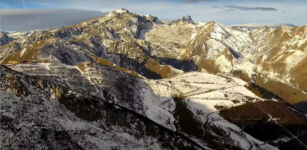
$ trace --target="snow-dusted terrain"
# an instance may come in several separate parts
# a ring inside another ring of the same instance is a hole
[[[0,33],[0,68],[1,72],[0,92],[1,148],[8,149],[145,149],[293,149],[306,149],[307,123],[302,111],[294,107],[295,104],[307,102],[306,85],[307,28],[303,26],[295,27],[283,26],[276,28],[262,27],[252,30],[245,27],[231,27],[212,22],[195,24],[189,16],[173,21],[167,22],[150,15],[144,16],[132,13],[127,10],[118,10],[103,17],[80,23],[76,25],[48,31],[36,31],[25,33]]]

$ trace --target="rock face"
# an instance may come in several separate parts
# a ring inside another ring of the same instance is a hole
[[[7,33],[1,32],[0,33],[0,45],[3,45],[7,43],[11,40],[6,34]]]
[[[68,87],[34,77],[27,76],[12,71],[0,65],[1,75],[1,148],[6,149],[104,149],[120,148],[135,149],[143,149],[147,148],[152,149],[179,149],[183,148],[194,149],[202,149],[202,147],[185,136],[174,132],[126,108],[113,103],[113,97],[106,91],[102,91],[104,98],[96,97],[83,93],[70,90]]]
[[[306,149],[307,127],[306,117],[295,105],[304,110],[304,104],[307,100],[306,86],[306,27],[281,27],[274,29],[265,27],[253,30],[242,27],[228,27],[213,22],[195,24],[190,16],[166,23],[153,16],[142,16],[123,9],[111,13],[103,17],[50,31],[40,31],[25,33],[8,33],[5,38],[10,40],[0,44],[0,73],[1,135],[0,144],[2,149],[245,149]]]

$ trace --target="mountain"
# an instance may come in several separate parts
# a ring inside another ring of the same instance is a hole
[[[306,71],[306,54],[307,26],[290,27],[282,26],[275,29],[264,27],[254,30],[225,26],[214,22],[196,23],[189,16],[173,21],[164,21],[150,15],[144,16],[121,9],[102,17],[49,31],[34,31],[26,33],[5,33],[10,40],[0,46],[1,80],[0,84],[1,106],[1,128],[3,135],[0,140],[2,148],[21,149],[162,149],[306,149],[307,139],[307,124],[304,106],[307,102]]]

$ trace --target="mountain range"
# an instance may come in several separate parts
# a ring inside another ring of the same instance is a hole
[[[172,21],[165,21],[150,15],[143,16],[121,9],[104,16],[70,26],[61,27],[53,30],[24,32],[0,32],[0,93],[1,97],[0,126],[1,131],[0,144],[2,149],[244,149],[307,149],[307,40],[307,26],[288,26],[282,25],[274,28],[265,26],[252,30],[246,26],[226,26],[214,22],[196,23],[188,16]]]

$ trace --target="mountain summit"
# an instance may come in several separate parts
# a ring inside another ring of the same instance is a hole
[[[145,16],[133,13],[123,8],[102,17],[49,31],[36,31],[25,33],[1,33],[0,56],[0,90],[1,148],[24,149],[222,149],[305,149],[307,134],[306,110],[307,94],[307,69],[307,26],[288,27],[282,26],[275,28],[263,27],[253,30],[242,27],[229,27],[214,22],[196,23],[189,17],[169,22],[150,15]]]

